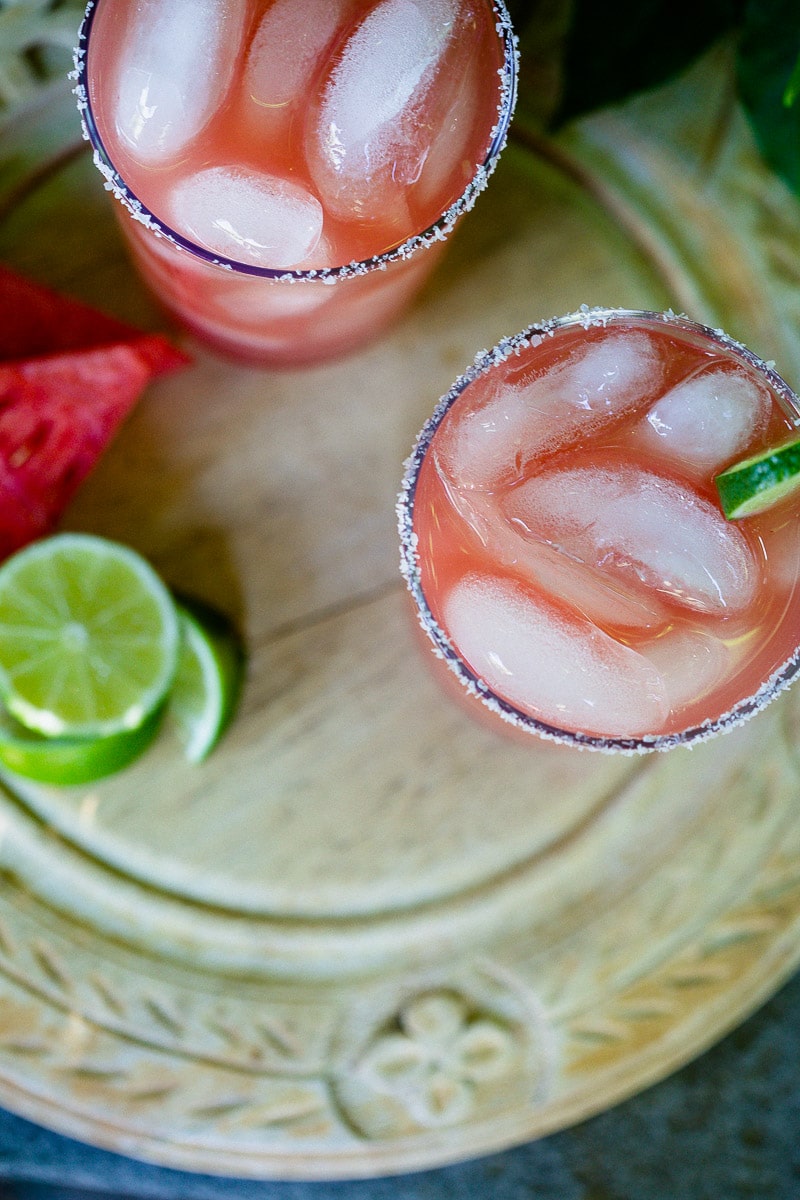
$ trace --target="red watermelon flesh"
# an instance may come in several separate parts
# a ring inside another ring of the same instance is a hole
[[[146,337],[148,342],[148,355],[152,373],[157,375],[188,363],[190,359],[159,335],[145,335],[139,330],[71,298],[63,296],[14,272],[0,263],[0,362],[23,359],[132,341]]]
[[[33,539],[49,533],[78,488],[124,421],[151,378],[185,364],[190,360],[160,335],[148,335],[31,283],[0,267],[0,560]]]

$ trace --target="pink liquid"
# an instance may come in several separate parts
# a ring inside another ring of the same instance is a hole
[[[712,477],[732,463],[797,435],[778,398],[787,386],[753,356],[686,323],[624,312],[605,319],[573,318],[529,339],[516,339],[472,381],[456,388],[423,437],[407,481],[404,523],[406,568],[428,632],[464,682],[504,716],[531,728],[604,748],[662,748],[725,727],[762,705],[792,673],[800,632],[797,608],[800,553],[797,499],[788,498],[765,513],[732,523],[723,517]]]
[[[100,0],[85,22],[86,125],[100,152],[100,165],[130,206],[146,210],[145,221],[122,223],[142,272],[166,305],[199,336],[240,357],[289,364],[337,355],[374,336],[400,313],[435,265],[439,245],[462,210],[470,205],[498,154],[514,102],[512,36],[501,0],[194,0]]]

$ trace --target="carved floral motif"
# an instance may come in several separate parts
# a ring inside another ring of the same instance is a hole
[[[361,1074],[376,1090],[393,1096],[421,1126],[449,1124],[465,1120],[474,1108],[482,1086],[508,1073],[513,1065],[514,1045],[511,1032],[498,1021],[487,1016],[471,1013],[464,998],[453,993],[438,991],[415,997],[400,1010],[395,1027],[380,1034],[367,1050],[358,1067]]]
[[[519,977],[492,963],[449,980],[445,977],[418,981],[417,989],[364,997],[364,1005],[353,1011],[342,1033],[340,1060],[334,1082],[333,1096],[344,1118],[360,1136],[378,1140],[403,1138],[416,1133],[454,1128],[493,1120],[510,1109],[537,1107],[549,1093],[555,1053],[554,1035],[539,1003]]]

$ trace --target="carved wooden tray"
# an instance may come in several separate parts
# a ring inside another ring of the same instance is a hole
[[[69,513],[68,526],[126,540],[148,555],[169,581],[237,615],[252,653],[242,712],[225,743],[203,768],[188,768],[166,737],[134,769],[91,789],[52,791],[6,779],[0,802],[0,1104],[82,1140],[175,1167],[262,1178],[327,1178],[386,1174],[477,1155],[554,1131],[628,1096],[695,1055],[765,999],[800,961],[800,693],[796,689],[740,730],[696,749],[629,761],[495,735],[462,712],[429,674],[399,578],[393,508],[404,456],[435,401],[479,349],[535,320],[588,303],[682,308],[745,339],[798,384],[798,206],[761,167],[739,114],[727,108],[724,57],[656,95],[582,124],[551,146],[526,137],[521,123],[493,184],[455,239],[446,263],[411,315],[381,343],[333,367],[280,375],[233,367],[198,351],[194,368],[153,387]],[[159,320],[125,260],[109,204],[86,151],[74,150],[75,119],[67,89],[57,85],[0,131],[0,257],[40,279],[145,325]]]

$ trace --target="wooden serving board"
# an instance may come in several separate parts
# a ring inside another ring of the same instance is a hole
[[[405,455],[437,399],[480,349],[538,319],[590,304],[681,308],[746,340],[798,384],[797,272],[800,211],[761,166],[739,113],[725,109],[726,61],[721,55],[662,92],[587,122],[545,147],[519,129],[487,193],[456,235],[444,264],[411,313],[381,342],[334,366],[279,374],[233,366],[193,347],[194,367],[153,386],[69,512],[65,526],[123,539],[145,554],[171,583],[226,610],[240,622],[251,656],[240,716],[206,766],[188,767],[167,735],[131,770],[89,789],[45,789],[6,777],[0,800],[0,1104],[99,1146],[169,1165],[237,1176],[307,1178],[377,1175],[453,1161],[537,1137],[600,1110],[671,1071],[724,1033],[775,989],[800,960],[800,693],[791,693],[738,731],[692,750],[634,759],[585,753],[490,732],[450,699],[430,673],[398,571],[394,507]],[[67,89],[57,86],[0,130],[0,258],[46,282],[147,327],[162,321],[127,263],[110,205],[86,150],[73,151],[76,126]]]

